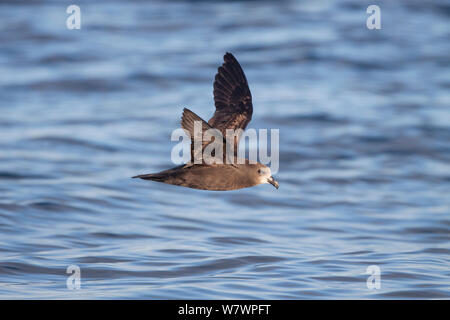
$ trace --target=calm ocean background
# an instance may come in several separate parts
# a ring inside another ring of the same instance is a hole
[[[354,1],[84,1],[10,1],[0,1],[0,299],[100,299],[104,298],[165,299],[345,299],[450,298],[450,2],[442,0]],[[212,81],[226,51],[234,53],[244,68],[253,94],[254,114],[249,128],[280,129],[280,190],[268,185],[228,192],[207,192],[129,178],[136,174],[154,172],[174,166],[170,159],[172,130],[178,128],[183,107],[188,107],[207,120],[213,114]],[[66,29],[67,7],[73,3],[81,7],[81,30]],[[382,30],[366,29],[367,8],[371,4],[380,5]],[[81,268],[81,290],[68,290],[66,268],[72,264]],[[368,290],[366,268],[372,264],[381,268],[381,289]]]

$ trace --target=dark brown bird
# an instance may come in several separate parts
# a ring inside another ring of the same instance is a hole
[[[246,158],[241,162],[235,161],[231,165],[225,161],[221,164],[207,164],[204,159],[198,164],[193,162],[212,141],[203,141],[201,148],[194,149],[194,122],[199,121],[202,125],[202,132],[211,129],[217,129],[221,132],[222,137],[226,137],[226,130],[231,129],[235,130],[240,129],[244,130],[250,121],[253,113],[252,99],[246,77],[239,63],[231,53],[225,53],[223,66],[218,68],[214,83],[214,99],[216,110],[212,118],[207,122],[188,109],[183,110],[181,125],[191,136],[191,162],[159,173],[138,175],[132,178],[138,178],[198,189],[222,191],[239,189],[267,183],[271,184],[278,189],[278,183],[271,175],[270,168],[260,163],[251,163]],[[236,136],[231,143],[234,144],[234,160],[237,160],[239,136]],[[224,140],[224,148],[227,148],[227,144]],[[226,150],[222,153],[226,156]]]

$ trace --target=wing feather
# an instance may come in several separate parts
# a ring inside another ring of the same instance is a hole
[[[216,110],[213,116],[208,122],[211,126],[220,130],[225,138],[226,136],[226,129],[240,129],[244,130],[250,121],[253,113],[252,99],[251,94],[246,77],[239,63],[231,53],[224,54],[224,64],[218,68],[218,72],[215,77],[214,86],[214,98]]]
[[[190,162],[195,163],[196,159],[202,159],[202,163],[207,159],[203,158],[209,155],[203,155],[204,148],[216,139],[204,140],[204,133],[210,129],[214,129],[209,124],[196,114],[190,110],[184,107],[181,122],[181,127],[190,134],[191,142],[191,158]],[[194,141],[194,139],[198,139],[198,141],[202,141],[202,145],[196,148]],[[200,126],[196,133],[195,126],[196,121]],[[221,142],[225,145],[226,141],[224,140]],[[226,161],[225,157],[223,161]]]

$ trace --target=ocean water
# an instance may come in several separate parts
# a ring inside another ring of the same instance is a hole
[[[0,1],[0,299],[242,299],[381,299],[450,298],[450,7],[448,1],[239,1],[39,1]],[[170,134],[178,127],[183,107],[188,107],[207,120],[213,113],[212,81],[226,51],[234,53],[245,70],[253,96],[254,112],[249,128],[280,129],[279,191],[268,185],[228,192],[201,191],[129,178],[136,174],[154,172],[172,167]],[[372,3],[381,7],[381,30],[366,29],[366,8]],[[67,5],[76,4],[81,7],[81,30],[66,29]],[[80,267],[81,288],[70,291],[67,285],[69,265]],[[375,265],[380,269],[380,289],[368,289],[367,267]]]

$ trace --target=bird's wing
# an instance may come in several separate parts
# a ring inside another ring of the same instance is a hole
[[[208,121],[209,125],[220,130],[224,138],[226,138],[226,129],[240,129],[244,130],[251,119],[253,110],[251,93],[247,81],[246,77],[239,63],[231,53],[224,54],[224,62],[222,66],[218,68],[218,72],[215,77],[214,86],[214,99],[216,110],[212,118]],[[238,137],[235,140],[235,151],[237,151]]]
[[[213,139],[209,140],[203,140],[205,132],[210,129],[214,129],[205,121],[200,117],[190,110],[184,107],[181,122],[181,127],[188,132],[191,138],[191,160],[192,164],[196,159],[201,159],[201,157],[207,156],[202,154],[205,147],[209,144],[214,141]],[[197,147],[195,146],[194,139],[203,142]],[[195,124],[197,123],[199,127],[195,131]],[[202,158],[202,162],[206,161]],[[222,142],[225,143],[225,141]]]

